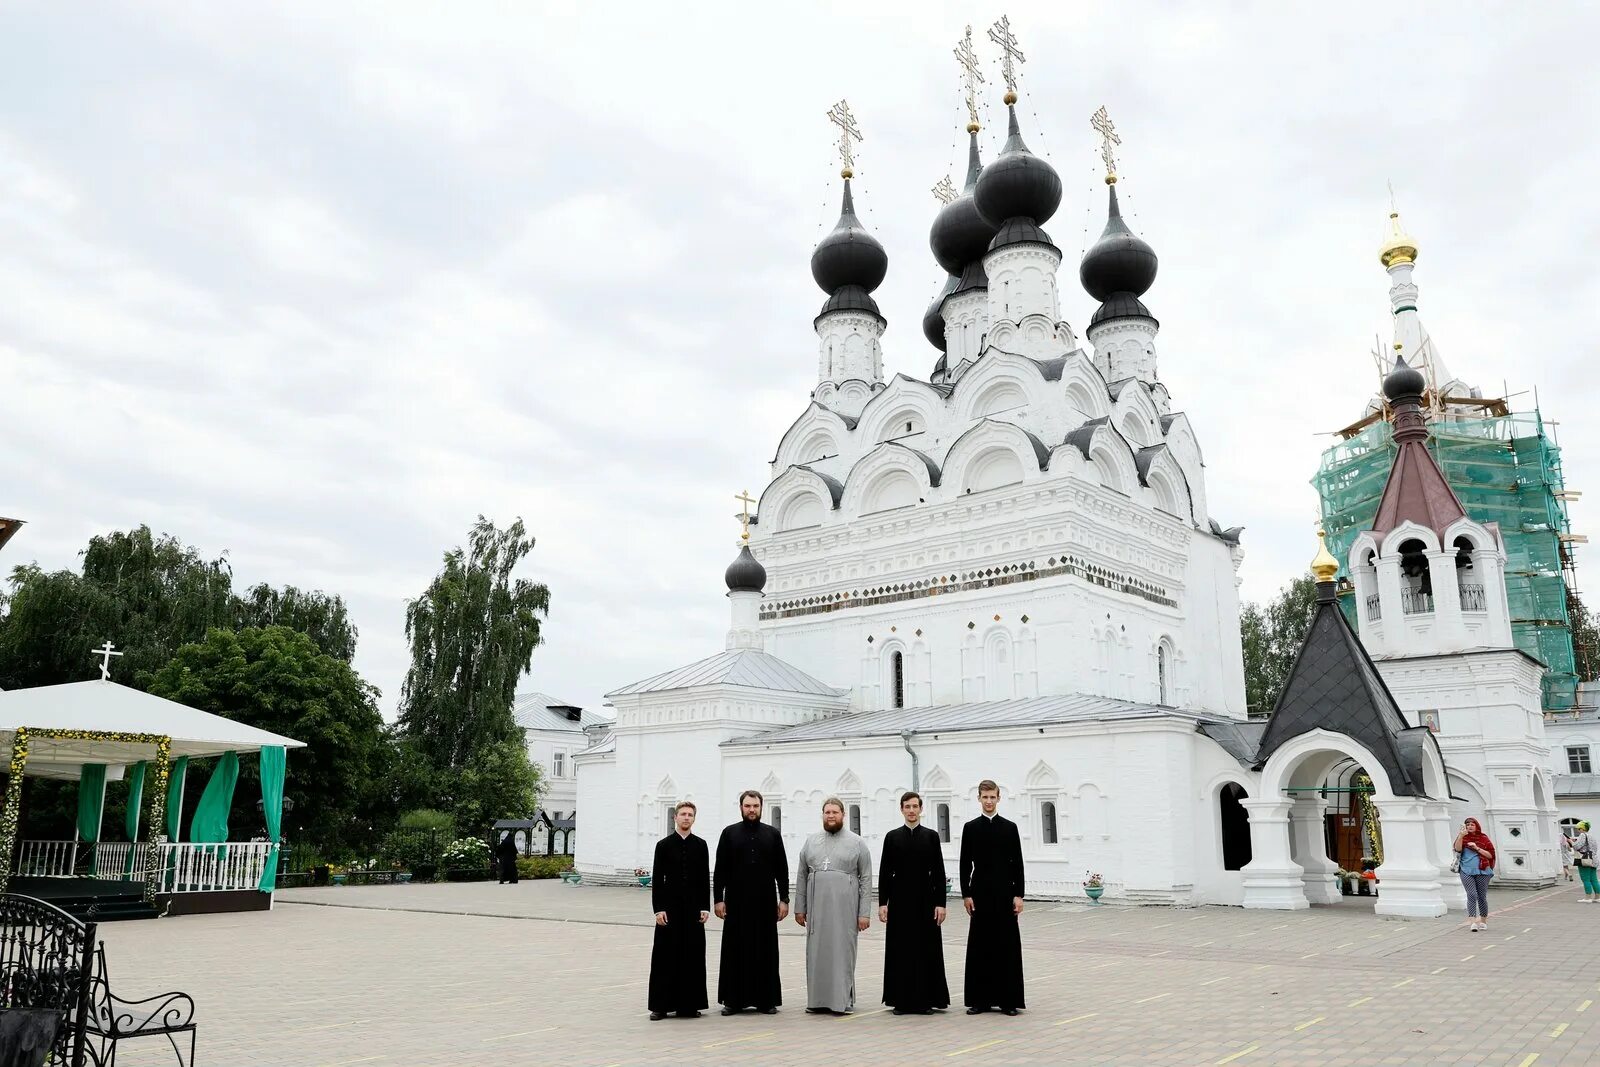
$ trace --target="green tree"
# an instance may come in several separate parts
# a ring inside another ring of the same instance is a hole
[[[1316,582],[1308,575],[1295,579],[1264,607],[1254,603],[1247,604],[1241,614],[1241,624],[1247,707],[1251,715],[1266,715],[1272,711],[1308,632],[1316,604]]]
[[[1600,676],[1600,630],[1597,626],[1593,615],[1576,592],[1568,591],[1569,620],[1574,648],[1576,672],[1579,682],[1593,681]]]
[[[283,820],[291,838],[300,837],[330,847],[364,840],[379,811],[388,818],[387,793],[382,786],[391,766],[376,692],[343,660],[322,651],[307,635],[283,625],[238,630],[211,629],[202,641],[182,646],[168,663],[143,681],[152,694],[305,742],[307,747],[290,751],[285,795],[294,801],[294,811]],[[229,828],[235,836],[248,836],[261,826],[256,802],[260,799],[258,762],[243,760]]]
[[[234,600],[234,625],[238,628],[282,625],[306,634],[321,651],[347,663],[354,660],[358,631],[348,617],[346,605],[340,597],[317,591],[304,591],[290,585],[280,590],[264,583],[255,585]]]
[[[547,587],[512,575],[535,545],[519,518],[503,531],[480,515],[470,532],[468,549],[453,548],[444,555],[444,567],[421,595],[407,604],[406,634],[411,646],[411,663],[402,688],[400,723],[404,733],[436,768],[464,769],[506,740],[522,741],[511,710],[516,688],[541,640],[540,618],[548,614],[550,595]]]

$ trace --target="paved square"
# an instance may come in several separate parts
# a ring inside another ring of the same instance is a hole
[[[197,998],[202,1065],[641,1064],[818,1064],[859,1063],[1023,1063],[1089,1065],[1479,1064],[1550,1067],[1600,1062],[1600,958],[1594,950],[1600,914],[1567,885],[1539,893],[1494,892],[1490,930],[1471,934],[1461,922],[1378,919],[1364,900],[1292,914],[1217,908],[1181,910],[1032,902],[1023,917],[1029,1009],[1022,1015],[894,1017],[881,1009],[882,932],[876,921],[861,943],[858,1014],[841,1018],[805,1015],[801,930],[786,921],[780,947],[786,1003],[780,1015],[648,1022],[644,1001],[651,933],[648,895],[643,891],[539,883],[346,887],[284,891],[273,912],[113,924],[103,927],[114,988],[132,998],[179,987]],[[958,1001],[967,922],[957,910],[944,929],[948,973]],[[170,1064],[170,1050],[150,1041],[127,1045],[121,1065]],[[710,991],[714,1000],[720,924],[713,918],[708,939]]]

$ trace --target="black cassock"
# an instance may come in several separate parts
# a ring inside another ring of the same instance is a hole
[[[916,1011],[949,1006],[940,928],[934,917],[934,908],[947,906],[946,878],[938,833],[927,827],[901,827],[885,835],[879,871],[879,904],[888,907],[883,1002],[899,1009]]]
[[[496,855],[498,863],[498,878],[502,882],[518,883],[518,874],[516,865],[517,851],[515,840],[511,833],[507,832],[503,836],[496,849]]]
[[[651,885],[653,911],[667,913],[667,924],[655,926],[649,982],[648,1007],[651,1012],[692,1012],[707,1009],[705,924],[700,921],[700,913],[711,911],[709,857],[706,841],[692,834],[685,837],[674,831],[659,841],[655,848]]]
[[[1025,896],[1024,868],[1017,825],[998,815],[988,819],[981,815],[967,821],[963,828],[960,853],[960,884],[963,897],[972,897],[975,908],[970,920],[965,966],[964,999],[967,1007],[1024,1008],[1023,967],[1018,917],[1014,914],[1014,898]]]
[[[724,829],[717,850],[714,877],[714,899],[727,907],[723,927],[717,1000],[727,1008],[776,1007],[782,1003],[778,963],[777,905],[789,902],[789,877],[785,850],[778,830],[759,821],[743,820]]]

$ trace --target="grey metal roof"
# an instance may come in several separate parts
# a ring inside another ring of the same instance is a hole
[[[1600,795],[1600,774],[1566,774],[1553,776],[1554,793],[1558,797],[1568,797]]]
[[[1063,694],[1041,697],[865,712],[838,716],[724,742],[725,746],[749,745],[901,735],[907,731],[916,734],[949,732],[1021,726],[1036,726],[1083,721],[1171,718],[1198,723],[1200,716],[1166,707],[1082,694]]]
[[[826,685],[773,655],[757,649],[737,649],[720,653],[692,664],[633,683],[606,695],[612,697],[684,689],[712,685],[727,685],[830,697],[841,696],[849,691]]]
[[[513,705],[513,716],[518,726],[527,729],[554,730],[577,733],[581,733],[585,725],[582,720],[583,711],[581,707],[545,693],[534,691],[523,691],[516,694]],[[581,717],[577,720],[570,719],[567,714],[568,709],[578,712]]]
[[[1242,764],[1253,765],[1266,724],[1264,720],[1248,721],[1229,720],[1225,721],[1207,721],[1199,724],[1198,730],[1216,742]]]

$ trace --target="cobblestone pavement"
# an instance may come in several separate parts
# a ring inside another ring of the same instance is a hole
[[[780,947],[786,1003],[779,1015],[648,1022],[644,1002],[651,932],[648,897],[642,890],[524,882],[514,887],[485,884],[306,889],[283,892],[272,913],[190,917],[102,926],[114,988],[132,998],[178,987],[195,995],[200,1023],[200,1063],[209,1065],[644,1064],[1033,1063],[1059,1065],[1475,1064],[1552,1067],[1600,1062],[1600,958],[1594,950],[1600,913],[1566,884],[1539,893],[1491,892],[1491,929],[1472,934],[1459,919],[1415,921],[1376,918],[1365,899],[1296,913],[1214,908],[1181,910],[1032,902],[1023,917],[1028,1008],[1020,1017],[964,1016],[959,1007],[931,1017],[893,1017],[881,1006],[882,930],[875,922],[860,944],[857,1014],[840,1018],[805,1014],[802,930],[786,921]],[[957,908],[943,931],[948,973],[959,1000],[967,922]],[[128,1045],[117,1061],[127,1067],[172,1062],[163,1044],[147,1041]],[[721,924],[712,919],[708,939],[712,999]]]

